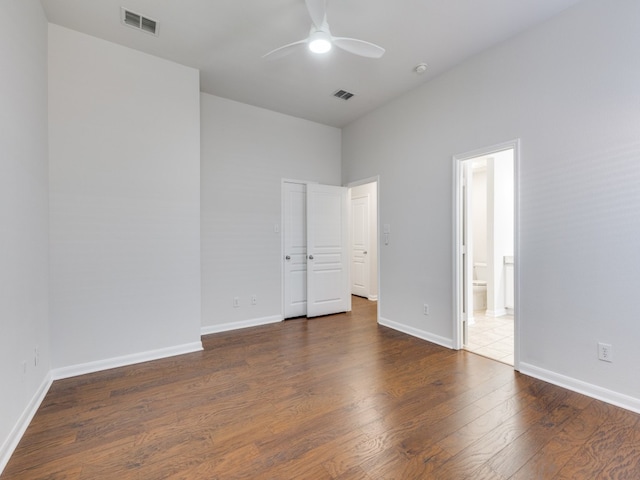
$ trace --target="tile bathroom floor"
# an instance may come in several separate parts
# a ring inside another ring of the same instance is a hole
[[[514,364],[514,320],[513,315],[507,315],[499,317],[492,317],[486,316],[484,311],[478,311],[474,312],[474,323],[469,325],[469,341],[465,348],[469,351],[510,365]]]

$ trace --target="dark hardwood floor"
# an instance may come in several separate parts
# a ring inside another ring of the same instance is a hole
[[[514,372],[511,367],[468,352],[449,350],[377,325],[374,303],[354,297],[353,312],[309,320],[302,319],[203,337],[205,351],[54,382],[54,383],[0,479],[341,479],[549,479],[640,478],[640,416]]]

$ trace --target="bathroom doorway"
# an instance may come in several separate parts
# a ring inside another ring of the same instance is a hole
[[[517,141],[507,144],[455,158],[456,186],[456,282],[458,347],[515,366],[516,311],[515,280],[516,185],[515,177],[517,150]]]

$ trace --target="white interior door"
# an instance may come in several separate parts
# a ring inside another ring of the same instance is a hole
[[[370,199],[369,195],[364,195],[351,198],[351,294],[368,298],[370,295],[370,258],[369,254],[370,242],[370,227],[369,223]]]
[[[351,300],[349,284],[349,268],[347,201],[347,188],[314,184],[308,184],[307,189],[307,316],[311,317],[347,311],[351,309]]]
[[[307,315],[307,273],[306,200],[306,185],[297,183],[283,183],[284,204],[283,208],[284,222],[283,228],[284,244],[284,318],[291,318]]]

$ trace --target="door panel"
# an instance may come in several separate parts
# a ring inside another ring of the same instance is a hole
[[[306,228],[306,184],[284,183],[284,190],[284,302],[284,319],[306,315],[307,305],[307,259],[306,251],[307,247]]]
[[[351,294],[368,298],[370,294],[370,289],[369,285],[370,281],[369,246],[369,195],[354,197],[351,201]]]
[[[310,317],[348,311],[351,307],[348,268],[348,227],[346,207],[347,197],[347,189],[342,187],[310,184],[307,187],[307,316]]]

